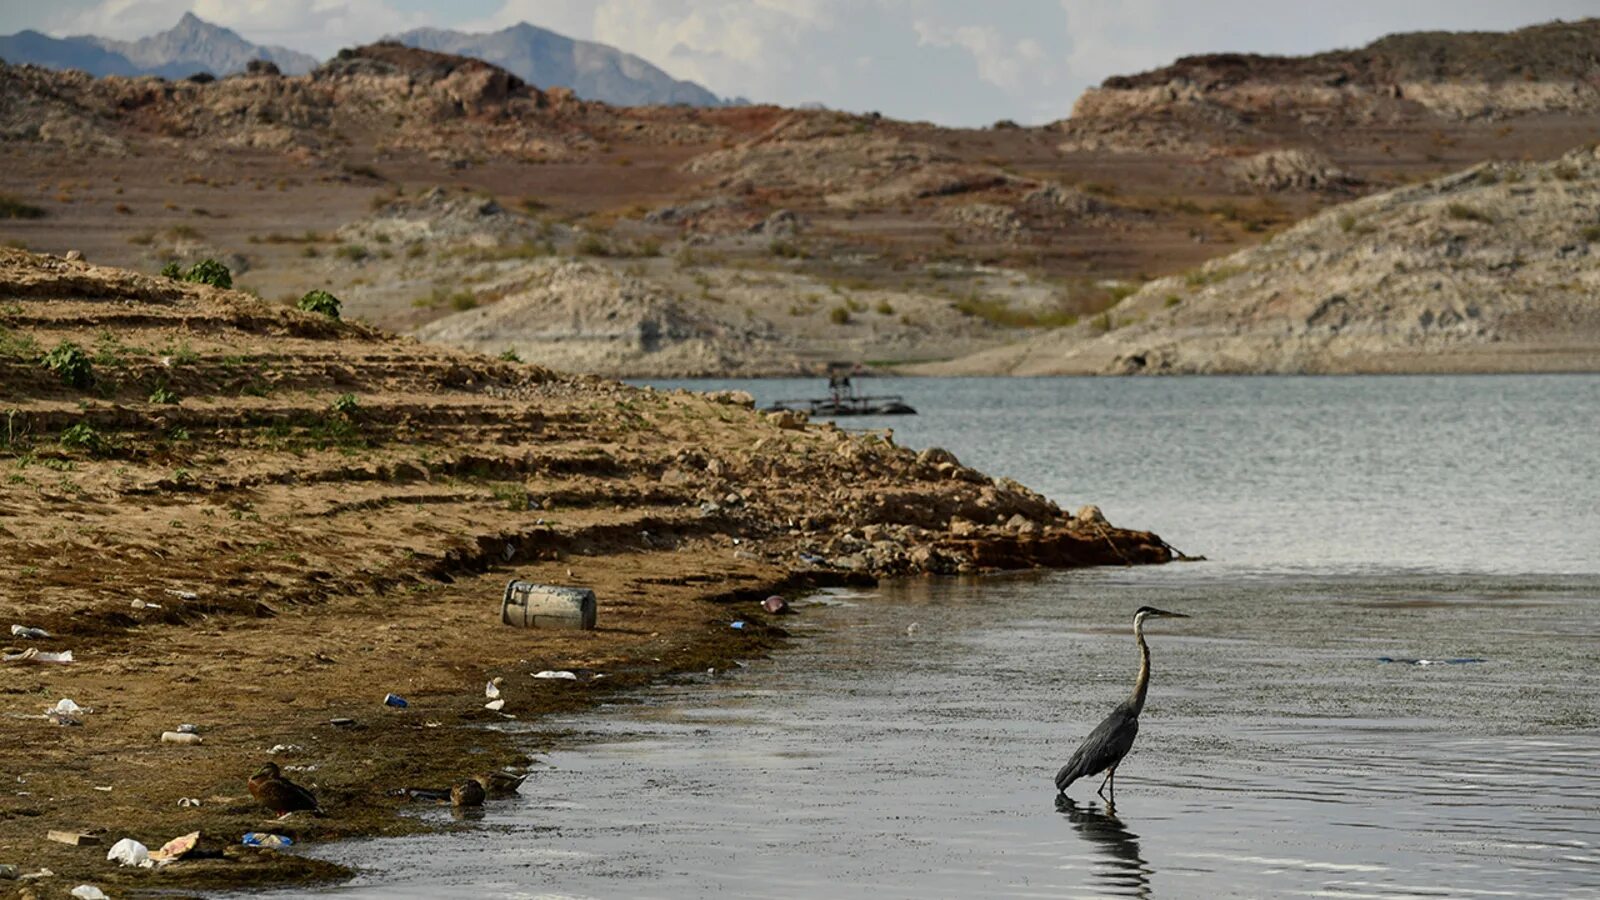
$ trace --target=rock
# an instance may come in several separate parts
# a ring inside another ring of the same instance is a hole
[[[807,414],[794,410],[778,410],[766,414],[766,419],[780,429],[787,430],[803,430],[808,420]]]
[[[754,398],[749,392],[741,390],[722,390],[705,393],[706,399],[710,402],[747,408],[753,408],[755,404]]]
[[[70,250],[62,257],[67,261],[80,261],[84,259],[82,252],[74,249],[75,250]]]
[[[1098,506],[1092,505],[1086,505],[1079,509],[1074,517],[1074,524],[1079,527],[1091,526],[1108,527],[1109,523]]]
[[[950,519],[949,530],[952,535],[958,537],[966,537],[974,535],[981,530],[981,526],[977,523],[959,516],[955,516]]]
[[[920,452],[916,458],[916,466],[927,468],[936,468],[943,465],[959,466],[959,462],[954,454],[940,447],[930,447]]]

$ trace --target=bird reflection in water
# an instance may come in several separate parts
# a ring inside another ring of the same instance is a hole
[[[1079,804],[1063,794],[1056,797],[1056,809],[1065,815],[1075,830],[1098,850],[1111,858],[1095,868],[1093,875],[1115,894],[1139,897],[1151,897],[1150,876],[1154,873],[1142,857],[1137,835],[1129,831],[1115,813],[1115,807],[1109,805],[1103,809],[1093,804]]]

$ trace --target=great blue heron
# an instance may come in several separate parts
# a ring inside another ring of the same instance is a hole
[[[1069,760],[1056,774],[1055,783],[1061,795],[1076,779],[1108,771],[1096,794],[1107,800],[1105,792],[1108,782],[1111,789],[1111,797],[1107,803],[1114,802],[1114,778],[1117,767],[1130,750],[1138,731],[1138,718],[1145,703],[1150,673],[1150,656],[1143,632],[1143,624],[1147,618],[1165,617],[1184,618],[1189,616],[1146,606],[1137,609],[1134,618],[1134,635],[1142,658],[1132,693],[1121,703],[1088,735]]]

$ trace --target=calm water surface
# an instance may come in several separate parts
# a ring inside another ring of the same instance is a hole
[[[540,724],[533,736],[574,731],[579,739],[548,758],[518,799],[492,805],[471,829],[421,838],[347,843],[310,851],[365,867],[362,879],[327,893],[365,897],[742,897],[1107,896],[1600,897],[1600,425],[1600,377],[1468,378],[872,380],[864,388],[902,393],[923,415],[847,425],[892,428],[904,446],[944,445],[970,464],[1024,481],[1069,506],[1097,502],[1115,522],[1149,528],[1211,562],[1154,568],[910,581],[815,597],[794,620],[792,646],[732,672],[684,678],[590,713]],[[1154,679],[1137,746],[1121,770],[1114,813],[1081,781],[1059,805],[1050,778],[1084,733],[1128,691],[1137,661],[1127,622],[1144,602],[1194,615],[1151,625]],[[814,382],[714,383],[751,389],[761,401],[816,392]]]

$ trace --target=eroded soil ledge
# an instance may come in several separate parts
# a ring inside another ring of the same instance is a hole
[[[785,633],[755,602],[769,593],[893,576],[1167,561],[1172,551],[1155,535],[1112,528],[1092,513],[1075,519],[1026,487],[975,472],[941,451],[911,452],[880,433],[856,433],[752,411],[746,397],[659,392],[441,349],[221,290],[8,250],[0,252],[0,621],[6,653],[72,651],[73,663],[0,662],[0,863],[56,873],[40,881],[0,881],[0,891],[55,897],[82,881],[118,889],[187,890],[338,878],[343,870],[293,855],[238,847],[243,832],[269,829],[311,842],[424,828],[388,790],[407,785],[438,785],[502,766],[534,769],[524,793],[540,790],[535,750],[488,726],[507,721],[484,707],[484,682],[502,677],[506,712],[524,721],[673,673],[718,668],[767,652]],[[591,586],[600,598],[599,628],[590,632],[518,630],[499,624],[500,591],[508,577]],[[245,792],[245,777],[270,758],[315,789],[329,815],[270,822]],[[151,846],[197,828],[226,858],[182,861],[158,871],[116,869],[104,847],[125,835]],[[41,714],[62,697],[92,709],[79,727],[54,725]],[[608,677],[575,683],[531,678],[542,669],[591,669]],[[158,739],[181,723],[197,724],[204,744],[176,747]],[[98,833],[101,845],[78,848],[46,840],[49,830]],[[11,623],[47,629],[49,640],[9,636]],[[382,705],[389,691],[411,702],[403,711]]]

